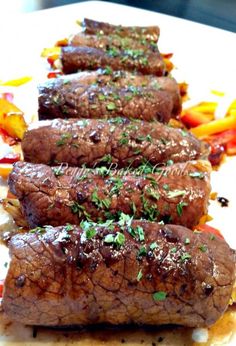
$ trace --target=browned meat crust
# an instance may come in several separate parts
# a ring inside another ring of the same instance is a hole
[[[58,326],[71,325],[85,325],[105,323],[116,325],[131,323],[155,325],[162,324],[176,324],[192,327],[205,327],[214,323],[224,312],[228,306],[235,278],[235,265],[233,253],[225,241],[211,235],[195,233],[181,226],[169,225],[165,226],[143,221],[135,221],[131,225],[127,222],[123,227],[113,224],[103,226],[82,224],[83,229],[71,225],[55,228],[48,226],[44,229],[39,228],[27,234],[20,234],[13,237],[10,242],[11,263],[4,286],[3,309],[9,318],[18,322],[30,325]]]
[[[150,26],[144,27],[134,26],[130,27],[118,25],[114,25],[107,23],[95,21],[87,18],[85,18],[82,24],[83,30],[86,34],[96,34],[97,36],[101,36],[106,35],[115,34],[122,37],[126,37],[126,36],[134,38],[132,39],[137,39],[139,40],[143,38],[144,39],[149,40],[147,41],[157,42],[160,34],[160,30],[158,26]]]
[[[158,52],[147,52],[143,50],[134,50],[130,49],[124,50],[119,50],[115,48],[108,49],[107,51],[90,47],[79,47],[67,46],[61,48],[61,60],[63,72],[67,74],[73,73],[79,70],[95,70],[99,68],[104,68],[109,66],[115,70],[120,70],[137,71],[146,74],[152,74],[158,76],[162,76],[166,74],[166,68],[164,60]]]
[[[162,107],[156,105],[155,111],[159,113],[170,111],[171,116],[174,117],[181,113],[182,104],[178,85],[174,79],[169,77],[156,77],[148,75],[140,75],[134,74],[124,71],[100,70],[90,72],[82,72],[65,77],[52,79],[39,86],[39,115],[40,119],[56,117],[66,117],[68,113],[73,116],[77,110],[82,112],[84,108],[80,100],[88,89],[88,96],[92,93],[96,93],[100,94],[97,100],[106,104],[116,101],[115,103],[120,108],[121,102],[134,101],[136,106],[135,111],[137,107],[137,99],[141,101],[142,97],[148,99],[153,102],[150,98],[156,98],[156,104],[160,97],[167,94],[171,101],[169,105],[166,105],[167,99]],[[88,107],[92,108],[92,114],[96,113],[94,103],[94,99],[90,98]],[[101,110],[110,116],[112,110]],[[113,115],[118,110],[122,115],[122,110],[114,109]],[[104,94],[105,92],[109,93],[109,97]],[[133,114],[129,110],[125,113]],[[120,93],[121,100],[117,99]],[[102,117],[102,114],[95,116]],[[166,93],[159,93],[163,91]]]
[[[192,135],[179,129],[172,128],[157,122],[132,121],[125,118],[114,118],[107,120],[89,119],[85,120],[67,119],[69,120],[57,119],[50,121],[42,121],[33,124],[33,128],[26,132],[22,141],[22,148],[24,156],[24,160],[28,162],[50,164],[67,163],[72,166],[76,166],[80,167],[85,164],[91,168],[100,165],[110,166],[111,163],[117,165],[117,168],[128,167],[136,167],[140,165],[144,162],[148,162],[153,165],[170,162],[183,162],[198,159],[207,154],[206,146]]]
[[[9,184],[10,190],[20,200],[23,211],[28,222],[31,227],[45,225],[61,226],[67,223],[79,224],[82,219],[86,218],[94,221],[115,218],[122,212],[140,218],[156,221],[170,221],[176,224],[180,224],[190,228],[198,224],[201,217],[207,213],[207,209],[210,190],[209,177],[209,163],[192,161],[182,164],[176,164],[166,168],[159,168],[156,173],[146,174],[151,171],[148,166],[143,166],[137,171],[116,171],[108,170],[103,167],[93,170],[62,167],[51,167],[41,164],[33,164],[21,162],[16,163],[9,177]]]
[[[113,47],[120,49],[130,49],[134,50],[141,49],[145,51],[149,51],[158,52],[158,48],[156,43],[151,42],[142,38],[138,40],[135,40],[131,37],[122,37],[116,34],[112,34],[108,36],[100,35],[87,35],[83,33],[78,33],[72,37],[69,41],[69,45],[76,46],[83,46],[92,47],[100,49],[107,50]]]
[[[129,118],[134,118],[148,121],[157,120],[164,123],[168,122],[172,114],[173,106],[173,101],[171,96],[167,91],[152,89],[146,87],[122,88],[106,86],[102,87],[95,85],[79,85],[73,82],[67,87],[63,88],[53,87],[50,83],[43,86],[39,87],[39,119],[68,118],[112,118],[122,116]]]

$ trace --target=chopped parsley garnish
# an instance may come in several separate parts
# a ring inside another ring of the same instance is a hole
[[[205,175],[203,172],[191,172],[190,171],[189,176],[193,178],[204,179]]]
[[[96,168],[96,170],[97,174],[103,177],[107,176],[108,174],[109,176],[109,169],[103,166],[102,167]]]
[[[96,234],[97,233],[95,229],[87,229],[85,232],[86,238],[89,239],[93,238]]]
[[[189,238],[185,238],[184,243],[186,245],[190,244],[190,239]]]
[[[70,207],[73,214],[77,214],[77,212],[80,218],[83,214],[86,218],[90,219],[90,216],[85,209],[85,207],[81,205],[77,202],[75,202],[70,206],[72,207]]]
[[[191,255],[190,254],[186,252],[187,253],[185,253],[181,256],[181,260],[184,262],[186,260],[191,259]]]
[[[156,200],[159,200],[160,199],[160,195],[158,191],[156,191],[153,189],[149,187],[146,189],[146,190],[149,196]]]
[[[28,232],[33,233],[43,234],[47,231],[46,230],[44,227],[37,227],[33,229]]]
[[[61,137],[56,143],[57,146],[61,146],[65,144],[65,140],[71,138],[71,134],[69,133],[65,133],[61,135]]]
[[[123,233],[119,232],[118,231],[115,237],[115,243],[120,246],[124,245],[125,241],[125,237]]]
[[[142,269],[140,270],[139,271],[137,275],[137,280],[138,282],[142,279],[143,275],[142,273]]]
[[[112,234],[107,234],[104,239],[104,242],[107,243],[114,243],[114,235]]]
[[[107,110],[111,111],[116,109],[116,106],[114,102],[111,102],[106,105]]]
[[[111,203],[110,199],[107,198],[103,199],[100,198],[97,193],[97,189],[95,189],[92,194],[91,196],[91,200],[98,208],[103,209],[105,207],[107,209],[109,209]]]
[[[159,292],[155,292],[153,295],[154,302],[155,301],[164,301],[166,299],[167,293],[163,291],[157,291]]]
[[[210,236],[210,240],[215,240],[216,238],[214,234],[211,234]]]
[[[129,227],[127,228],[131,227],[131,222],[132,224],[133,217],[129,216],[128,214],[122,213],[121,212],[118,223],[122,230],[123,229],[126,227]]]
[[[101,102],[102,101],[106,100],[106,96],[102,94],[98,94],[98,98]]]
[[[167,184],[163,184],[163,189],[167,191],[169,190],[169,185]]]
[[[111,180],[110,181],[114,184],[113,185],[110,191],[110,196],[114,195],[118,195],[120,191],[120,190],[123,186],[123,180],[122,182],[121,178],[117,177],[113,177],[109,179]]]
[[[73,226],[70,224],[66,224],[65,228],[64,226],[65,231],[68,231],[66,232],[73,230]]]
[[[104,239],[105,244],[106,243],[115,244],[120,247],[121,246],[123,246],[125,242],[125,237],[123,233],[119,232],[118,231],[116,235],[112,234],[107,234]]]
[[[99,160],[102,162],[107,162],[108,164],[112,162],[112,156],[109,154],[105,155]]]
[[[144,231],[142,227],[141,226],[137,226],[135,230],[134,230],[137,235],[138,235],[139,239],[140,242],[144,241],[145,237],[144,235]]]
[[[132,211],[133,215],[135,215],[137,209],[135,203],[132,201],[130,205],[130,207]]]
[[[183,207],[188,206],[188,203],[184,202],[179,202],[181,203],[178,203],[176,207],[178,215],[178,216],[182,216],[183,211]]]
[[[150,250],[152,250],[152,251],[158,247],[158,246],[157,242],[154,242],[150,244]]]
[[[207,251],[207,247],[204,243],[203,245],[200,245],[199,248],[202,252],[206,252]]]
[[[107,50],[107,54],[112,57],[117,57],[119,54],[119,52],[116,48],[112,47],[108,49]]]
[[[62,176],[64,173],[62,166],[58,166],[60,167],[53,167],[52,170],[55,176]]]
[[[175,247],[174,247],[170,249],[171,254],[172,253],[176,253],[177,252],[177,248]]]
[[[122,136],[119,140],[119,144],[124,145],[128,144],[129,141],[128,134],[124,132],[123,131]]]
[[[146,247],[145,246],[141,246],[138,252],[138,257],[141,256],[146,256],[147,252]]]
[[[167,195],[168,198],[173,198],[185,195],[186,193],[186,191],[184,190],[172,190],[174,191],[169,191]]]
[[[104,76],[105,75],[109,75],[112,74],[113,71],[110,66],[106,66],[104,70],[103,71]]]
[[[173,160],[168,160],[166,164],[166,166],[170,166],[174,164]]]
[[[158,185],[158,184],[154,178],[150,176],[147,176],[146,179],[150,180],[150,185],[151,183],[152,187],[156,188]]]

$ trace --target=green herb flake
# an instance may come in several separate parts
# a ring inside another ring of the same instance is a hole
[[[102,162],[107,162],[109,165],[112,161],[112,156],[109,154],[105,155],[99,160]]]
[[[211,234],[210,236],[210,240],[215,240],[216,238],[214,234]]]
[[[190,172],[189,175],[190,177],[200,179],[204,179],[205,175],[203,172]]]
[[[190,254],[186,252],[187,253],[185,253],[181,256],[181,260],[184,262],[185,261],[191,259],[191,255]]]
[[[158,247],[158,246],[157,242],[154,242],[150,244],[150,250],[152,250],[152,251]]]
[[[207,251],[207,246],[204,244],[203,244],[199,246],[200,251],[205,252]]]
[[[138,235],[139,239],[140,242],[144,241],[145,237],[143,228],[141,226],[137,226],[135,230],[135,233]]]
[[[167,195],[168,198],[174,198],[176,197],[183,196],[187,193],[186,192],[185,190],[172,190],[174,191],[169,191]]]
[[[95,229],[87,229],[85,232],[86,238],[89,239],[93,238],[96,234],[97,233]]]
[[[146,256],[147,252],[147,251],[145,246],[141,246],[138,252],[138,257],[142,256]]]
[[[106,100],[106,96],[102,94],[98,94],[98,98],[101,102],[102,101]]]
[[[107,234],[104,239],[104,242],[107,243],[114,243],[114,235],[112,234]]]
[[[72,225],[70,224],[66,224],[65,229],[66,232],[70,231],[74,229]]]
[[[119,246],[123,246],[125,242],[125,237],[123,233],[119,232],[117,232],[117,233],[114,240],[116,244],[117,245]]]
[[[61,137],[56,143],[57,146],[61,146],[65,144],[66,139],[67,139],[71,138],[71,134],[69,133],[65,133],[61,135]]]
[[[149,196],[158,201],[160,199],[160,195],[158,191],[155,191],[155,190],[151,188],[147,188],[147,190],[146,190]]]
[[[168,160],[166,164],[166,166],[170,166],[174,164],[174,161],[172,160]]]
[[[106,66],[104,70],[103,69],[103,74],[106,75],[111,75],[113,71],[110,66]]]
[[[142,273],[142,269],[140,270],[139,271],[137,275],[137,280],[138,282],[142,279],[143,275]]]
[[[135,214],[137,209],[135,203],[132,201],[130,205],[131,210],[133,214],[134,216]]]
[[[109,169],[103,166],[102,167],[96,168],[96,170],[97,174],[103,177],[105,177],[109,175]]]
[[[116,109],[116,106],[114,102],[111,102],[107,104],[106,107],[107,110],[112,111]]]
[[[178,216],[182,216],[183,211],[183,207],[188,206],[188,203],[184,202],[179,202],[181,203],[178,203],[176,207],[178,215]]]
[[[172,253],[176,253],[177,252],[177,248],[175,247],[174,247],[170,249],[171,254]]]
[[[52,170],[55,176],[61,176],[65,173],[64,172],[61,166],[59,167],[53,167]]]
[[[166,299],[167,293],[163,291],[157,291],[159,292],[155,292],[153,295],[154,302],[155,301],[164,301]]]
[[[123,229],[126,227],[129,227],[127,228],[131,227],[131,222],[132,224],[133,217],[129,216],[128,214],[122,213],[121,212],[118,223],[122,230]]]
[[[186,245],[190,244],[190,239],[189,238],[185,238],[184,243]]]
[[[167,184],[163,184],[163,189],[167,191],[169,190],[169,185]]]

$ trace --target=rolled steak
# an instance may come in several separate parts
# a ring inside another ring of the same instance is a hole
[[[64,165],[53,167],[41,164],[33,164],[19,161],[15,164],[8,181],[10,190],[20,201],[25,217],[31,227],[46,225],[58,226],[67,223],[79,224],[81,220],[85,218],[95,221],[117,218],[121,212],[140,218],[156,221],[172,222],[186,226],[190,228],[198,224],[200,219],[207,211],[210,188],[209,178],[210,174],[209,163],[202,161],[191,161],[162,168],[151,168],[146,164],[135,170],[114,170],[101,167],[96,169],[74,168]]]
[[[101,22],[86,18],[83,19],[82,26],[84,34],[96,35],[100,37],[104,35],[116,34],[122,37],[129,37],[137,40],[141,40],[145,39],[153,42],[157,42],[160,34],[160,30],[158,26],[146,26],[142,27],[138,26],[128,26],[114,25],[109,23]]]
[[[161,120],[164,113],[167,121],[170,116],[174,117],[181,113],[182,103],[179,88],[177,83],[173,78],[167,77],[152,77],[148,75],[141,75],[124,71],[114,71],[107,69],[101,69],[89,72],[85,71],[68,76],[52,79],[38,86],[39,94],[39,118],[42,119],[56,117],[65,117],[78,116],[85,117],[82,112],[87,111],[86,106],[90,111],[93,116],[99,117],[98,110],[103,112],[100,116],[112,116],[112,114],[124,114],[128,117],[138,117],[133,113],[142,110],[145,115],[146,109],[153,112],[153,116],[149,115],[149,118],[154,117]],[[106,109],[111,108],[111,104],[114,104],[115,109]],[[132,110],[129,109],[131,104]],[[143,108],[142,101],[145,106]]]
[[[219,319],[228,306],[235,278],[235,265],[233,253],[225,241],[216,236],[202,233],[195,233],[181,226],[165,225],[144,221],[134,221],[120,224],[108,223],[99,226],[84,221],[80,227],[70,225],[54,228],[50,226],[35,229],[27,233],[13,236],[9,243],[11,260],[3,291],[3,311],[12,320],[29,325],[57,326],[86,325],[105,323],[116,325],[132,323],[149,325],[174,324],[192,327],[207,327]]]
[[[91,47],[82,47],[66,46],[61,48],[60,58],[63,72],[67,74],[73,73],[79,70],[95,70],[99,68],[104,68],[108,66],[115,70],[137,71],[144,74],[152,74],[158,76],[162,76],[167,74],[167,69],[163,58],[160,53],[157,52],[133,49],[122,49],[110,48],[105,51],[104,50]]]
[[[62,119],[57,119],[49,121],[40,121],[33,124],[32,128],[26,132],[22,141],[22,148],[25,161],[35,163],[42,163],[51,165],[61,163],[67,163],[72,166],[76,166],[80,167],[85,164],[91,168],[100,165],[110,166],[110,164],[115,164],[118,169],[127,166],[136,167],[147,161],[153,165],[170,162],[183,162],[198,159],[207,155],[208,151],[207,146],[192,135],[180,129],[172,128],[157,122],[152,122],[136,121],[123,118],[113,118],[108,120],[100,119],[88,119],[84,120],[70,119],[66,120]]]
[[[106,35],[89,35],[82,33],[78,33],[71,37],[67,45],[78,46],[83,46],[92,47],[105,50],[109,49],[114,47],[120,49],[141,49],[145,51],[149,51],[158,52],[157,44],[152,41],[144,40],[146,39],[134,40],[131,36],[122,37],[116,34]]]

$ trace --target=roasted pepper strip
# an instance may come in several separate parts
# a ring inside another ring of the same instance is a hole
[[[216,120],[209,122],[210,123],[200,125],[190,130],[194,135],[200,138],[204,137],[221,132],[232,129],[236,129],[236,115],[232,115],[221,119]]]

